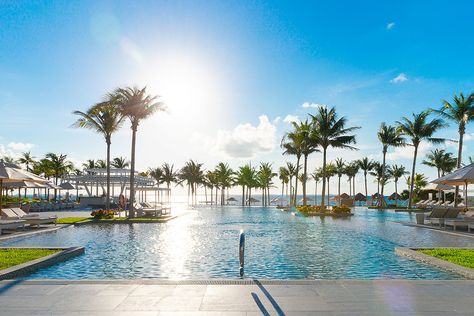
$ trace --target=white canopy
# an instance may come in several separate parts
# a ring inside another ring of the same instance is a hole
[[[440,191],[438,190],[446,191],[452,190],[456,189],[452,186],[444,184],[438,183],[429,183],[429,184],[425,186],[422,190],[429,191]]]
[[[451,173],[433,181],[432,182],[434,183],[441,184],[458,186],[465,185],[472,183],[474,183],[474,164],[471,164],[459,169],[458,169]]]

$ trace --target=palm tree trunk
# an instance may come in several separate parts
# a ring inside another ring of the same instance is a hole
[[[296,206],[297,202],[298,183],[299,169],[300,156],[297,156],[296,174],[295,179],[295,185],[294,202],[293,200],[294,204],[292,205]]]
[[[326,181],[326,148],[323,148],[323,166],[322,185],[322,194],[321,205],[321,209],[323,209],[325,208],[325,204],[324,199],[325,199]]]
[[[305,207],[307,203],[306,200],[306,183],[307,165],[307,161],[308,155],[305,154],[304,157],[304,168],[303,173],[304,177],[302,185],[303,195],[303,204]]]
[[[366,201],[366,205],[368,205],[368,195],[367,180],[367,173],[368,172],[364,171],[364,175],[365,191]]]
[[[132,134],[131,155],[131,162],[130,167],[131,165],[130,176],[130,188],[129,209],[129,217],[134,219],[135,215],[134,203],[135,197],[135,185],[134,181],[135,177],[135,157],[136,137],[137,127],[132,127]]]
[[[107,185],[106,204],[106,208],[107,210],[110,209],[110,150],[111,142],[110,138],[106,138],[107,150]]]
[[[339,200],[338,198],[339,203],[338,201],[339,206],[341,206],[341,201],[340,194],[341,196],[340,189],[341,181],[341,177],[339,174],[338,179],[338,192]]]
[[[314,205],[317,205],[317,187],[318,181],[315,181],[315,190],[314,201]]]
[[[330,177],[328,177],[327,180],[327,205],[330,206]]]
[[[386,205],[386,204],[384,196],[385,175],[386,161],[386,153],[387,151],[384,147],[383,153],[382,172],[382,180],[380,192],[381,190],[381,192],[379,196],[379,206],[381,207],[385,207]]]
[[[414,184],[415,173],[416,163],[417,153],[418,149],[418,145],[415,145],[414,152],[413,162],[412,167],[410,186],[409,201],[408,207],[409,209],[412,208],[412,203]]]
[[[462,121],[459,125],[459,138],[458,149],[457,166],[458,170],[461,166],[462,158],[462,156],[463,138],[465,130],[465,126],[463,122]],[[454,199],[455,203],[455,207],[457,207],[458,203],[458,199],[457,199],[459,192],[459,186],[456,186],[455,189],[455,194]]]
[[[398,196],[398,187],[397,189],[398,180],[396,180],[394,181],[395,187],[395,195]],[[398,206],[398,199],[397,197],[395,204],[395,206]]]

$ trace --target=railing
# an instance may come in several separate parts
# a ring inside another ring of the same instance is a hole
[[[240,264],[239,271],[240,277],[243,278],[244,274],[244,267],[245,259],[244,255],[245,251],[245,234],[243,230],[240,231],[239,251],[239,260]]]

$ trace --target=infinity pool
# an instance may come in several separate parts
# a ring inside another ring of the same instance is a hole
[[[457,279],[457,275],[441,271],[426,265],[397,256],[394,252],[395,246],[474,246],[474,239],[453,236],[430,230],[405,226],[394,222],[413,220],[411,215],[389,211],[385,212],[356,208],[354,217],[343,219],[306,218],[272,208],[245,208],[237,207],[211,208],[207,207],[189,212],[167,223],[158,224],[86,225],[78,227],[70,227],[53,232],[2,243],[2,246],[86,246],[85,254],[67,261],[39,271],[27,278],[76,279],[114,279],[151,278],[191,279],[214,278],[238,278],[238,238],[240,229],[246,230],[246,257],[245,276],[251,278],[292,279],[381,279],[397,278],[410,279]]]

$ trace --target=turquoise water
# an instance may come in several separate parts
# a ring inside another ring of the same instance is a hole
[[[14,241],[4,242],[1,246],[86,246],[85,254],[37,272],[27,278],[78,279],[145,278],[199,279],[206,278],[238,278],[238,240],[240,228],[246,230],[246,258],[245,275],[250,278],[290,279],[381,279],[399,278],[408,279],[455,279],[459,276],[438,270],[426,265],[397,256],[394,252],[395,246],[474,246],[473,239],[452,236],[431,230],[410,227],[392,222],[413,220],[414,215],[389,211],[385,212],[356,208],[354,217],[345,219],[317,218],[306,218],[272,208],[253,207],[249,208],[236,207],[214,208],[209,207],[191,211],[167,223],[157,224],[89,225],[67,228]]]

